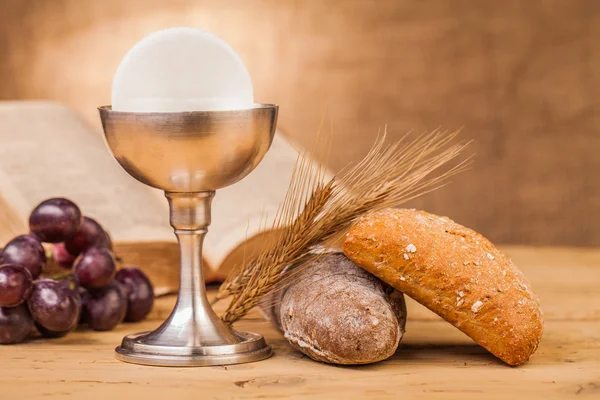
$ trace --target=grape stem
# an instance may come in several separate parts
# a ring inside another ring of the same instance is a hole
[[[73,273],[71,272],[67,272],[69,273],[64,273],[55,275],[50,278],[54,280],[59,280],[68,279],[73,277]]]

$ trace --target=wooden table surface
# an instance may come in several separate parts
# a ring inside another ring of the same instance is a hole
[[[180,368],[147,367],[117,362],[112,353],[124,334],[155,328],[168,313],[173,301],[172,297],[160,298],[150,320],[136,324],[123,324],[111,332],[78,331],[60,339],[33,339],[23,344],[0,347],[0,400],[48,399],[148,399],[358,398],[407,398],[509,399],[600,398],[600,250],[508,247],[506,251],[523,270],[541,299],[545,317],[545,331],[540,347],[529,363],[516,368],[504,365],[457,330],[417,304],[410,302],[407,332],[396,355],[386,361],[369,366],[339,367],[315,362],[292,349],[281,335],[255,314],[237,324],[237,328],[259,332],[264,335],[275,351],[273,358],[257,363],[224,367]]]

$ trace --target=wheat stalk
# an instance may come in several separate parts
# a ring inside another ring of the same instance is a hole
[[[393,207],[440,187],[449,178],[467,167],[468,159],[435,176],[431,174],[456,158],[469,143],[450,144],[455,138],[458,132],[447,134],[437,130],[419,136],[410,142],[407,135],[392,145],[385,145],[385,133],[376,142],[363,160],[327,182],[323,182],[323,169],[315,158],[305,153],[298,159],[288,191],[271,228],[280,231],[276,241],[255,257],[248,260],[224,283],[219,291],[218,298],[233,297],[222,319],[226,322],[233,323],[258,304],[263,297],[280,288],[283,281],[287,284],[293,280],[293,273],[289,267],[303,265],[321,255],[313,250],[324,242],[340,238],[352,224],[365,214],[389,207]]]
[[[333,193],[333,182],[323,183],[325,170],[322,166],[322,160],[327,157],[331,143],[326,141],[320,129],[314,147],[310,153],[306,152],[299,153],[283,203],[279,207],[270,231],[279,233],[274,241],[280,250],[302,248],[301,234],[305,228],[311,226],[313,217],[318,215]],[[244,261],[241,267],[233,271],[220,287],[213,303],[238,293],[245,287],[257,268],[261,266],[264,259],[287,258],[285,254],[275,254],[276,249],[274,246],[269,254],[265,251]]]

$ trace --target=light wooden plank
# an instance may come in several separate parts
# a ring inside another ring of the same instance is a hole
[[[583,252],[577,249],[543,249],[509,248],[508,252],[523,268],[541,297],[543,305],[550,315],[546,319],[544,336],[539,349],[530,362],[518,368],[507,367],[452,326],[417,309],[409,315],[406,335],[397,354],[385,362],[367,366],[347,367],[333,366],[315,362],[292,349],[281,335],[255,313],[237,325],[238,329],[255,331],[264,335],[275,351],[275,357],[258,363],[224,367],[192,368],[162,368],[131,365],[115,361],[112,350],[126,333],[155,328],[167,314],[174,301],[173,296],[159,299],[151,320],[136,324],[123,324],[110,333],[78,331],[64,338],[52,340],[36,339],[20,345],[0,347],[0,386],[3,399],[53,399],[74,398],[89,399],[132,398],[153,399],[176,398],[244,399],[257,398],[446,398],[469,399],[496,398],[591,399],[600,397],[600,319],[596,314],[600,300],[600,294],[593,286],[599,282],[600,250]],[[577,299],[572,302],[566,301],[569,297]]]

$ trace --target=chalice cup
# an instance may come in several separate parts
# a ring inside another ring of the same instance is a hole
[[[270,147],[275,132],[278,110],[277,105],[257,104],[248,109],[217,111],[169,112],[129,112],[113,111],[110,105],[99,108],[106,141],[115,159],[132,177],[145,184],[164,191],[169,204],[171,225],[178,240],[180,251],[180,282],[177,303],[167,320],[156,330],[128,335],[116,349],[116,359],[132,363],[160,366],[204,366],[246,363],[268,358],[273,352],[260,334],[236,331],[219,319],[208,302],[203,274],[202,257],[203,240],[211,221],[211,202],[216,190],[232,184],[242,179],[256,167]]]

